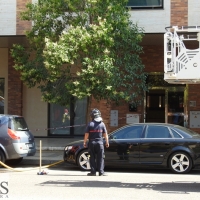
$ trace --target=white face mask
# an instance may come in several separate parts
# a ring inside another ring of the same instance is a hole
[[[99,118],[95,118],[94,121],[99,122],[103,121],[101,117],[97,117]]]

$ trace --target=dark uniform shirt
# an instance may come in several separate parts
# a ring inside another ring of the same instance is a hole
[[[97,122],[93,120],[93,122],[92,120],[89,124],[88,122],[88,125],[86,129],[86,133],[89,133],[89,140],[93,140],[97,139],[98,140],[102,140],[103,138],[103,133],[107,133],[107,131],[104,123],[102,122]]]

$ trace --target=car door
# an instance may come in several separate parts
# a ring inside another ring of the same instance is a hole
[[[140,163],[143,164],[162,164],[164,160],[164,159],[169,153],[173,145],[174,141],[174,139],[173,139],[169,129],[167,126],[155,125],[147,125],[146,128],[144,135],[145,136],[141,139],[140,150]]]
[[[132,126],[127,126],[123,128],[118,130],[109,136],[109,144],[110,144],[109,148],[106,148],[105,157],[106,155],[106,163],[110,163],[111,165],[115,164],[116,165],[128,165],[131,163],[139,163],[139,150],[140,138],[142,134],[143,126],[139,125],[137,125]]]

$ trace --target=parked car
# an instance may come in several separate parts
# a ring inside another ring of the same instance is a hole
[[[0,114],[3,114],[4,112],[4,99],[1,95],[0,97]]]
[[[191,169],[199,165],[200,165],[200,135],[193,131],[182,126],[164,123],[139,123],[137,124],[127,125],[109,134],[109,139],[110,147],[105,149],[105,166],[130,167],[150,167],[158,168],[162,167],[166,168],[170,168],[173,172],[181,174],[190,172]],[[90,170],[88,149],[83,147],[83,140],[67,144],[64,150],[64,161],[79,166],[81,170]]]
[[[12,115],[0,115],[0,161],[4,163],[9,160],[12,164],[17,164],[22,161],[24,157],[29,156],[34,156],[36,152],[34,137],[30,131],[29,130],[24,118],[22,116]]]

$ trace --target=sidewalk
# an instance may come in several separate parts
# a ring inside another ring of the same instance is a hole
[[[63,151],[66,145],[69,143],[80,140],[83,140],[84,136],[80,137],[70,138],[35,138],[36,148],[39,152],[40,148],[40,141],[41,143],[41,150],[59,151]]]

